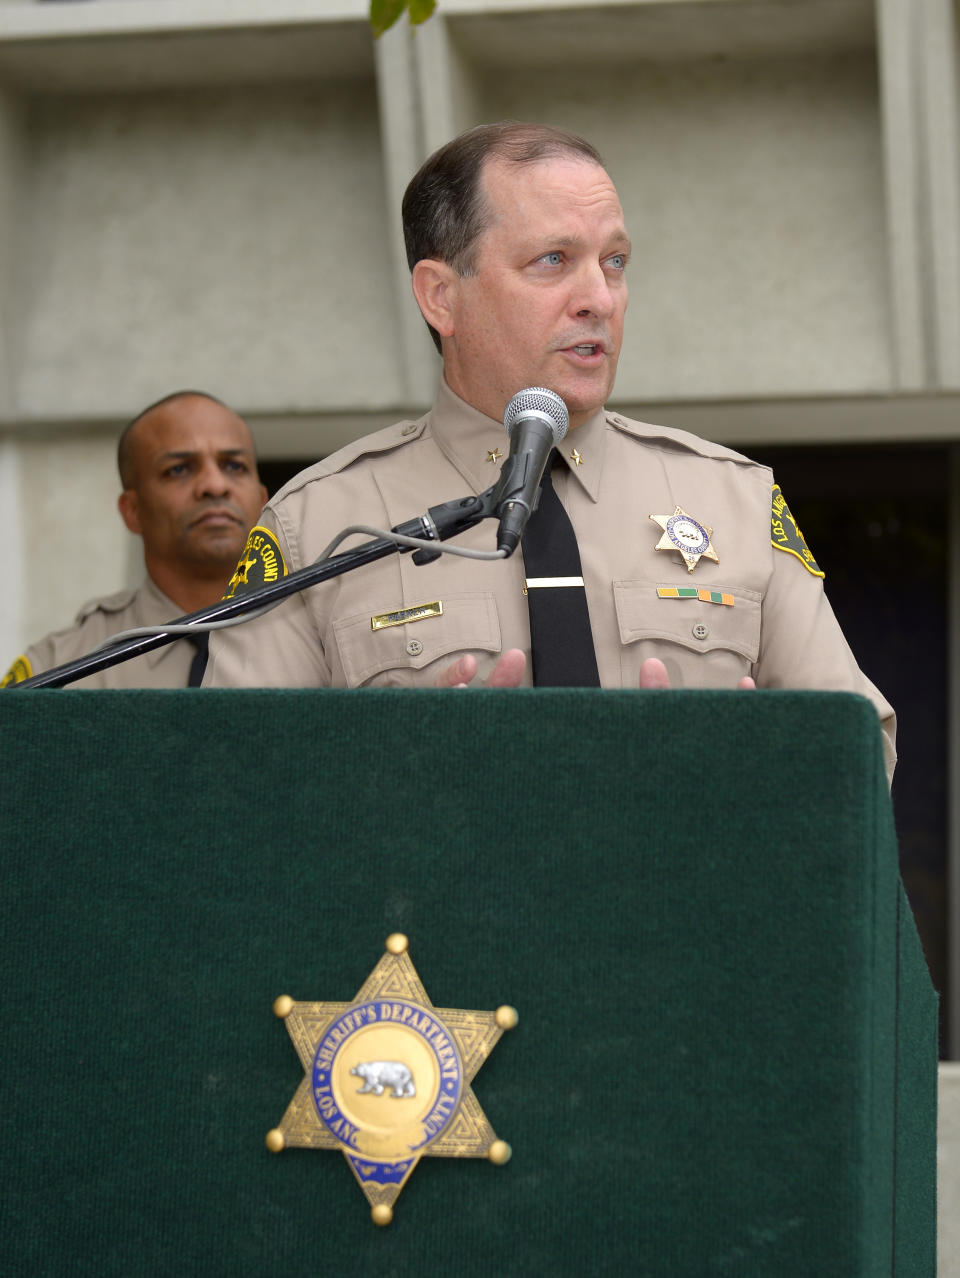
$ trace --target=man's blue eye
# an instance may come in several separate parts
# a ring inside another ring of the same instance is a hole
[[[562,263],[563,257],[560,252],[551,252],[543,256],[542,260],[549,263],[558,265]]]
[[[608,259],[608,262],[614,269],[619,270],[625,269],[626,263],[625,255],[621,254],[617,254]]]

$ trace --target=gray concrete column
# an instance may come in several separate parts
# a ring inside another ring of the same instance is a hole
[[[938,1254],[937,1272],[941,1278],[960,1278],[960,1214],[956,1210],[960,1197],[960,1064],[942,1064],[939,1071],[938,1140]]]
[[[937,388],[960,388],[960,96],[957,89],[960,70],[960,45],[956,9],[953,0],[918,0],[915,11],[922,28],[919,34],[923,99],[923,165],[928,213],[927,233],[930,246],[930,296],[933,369]]]
[[[948,679],[947,764],[948,776],[947,920],[948,976],[947,1006],[949,1029],[949,1054],[953,1060],[960,1060],[960,445],[954,444],[951,449],[949,503],[948,604],[947,659]]]
[[[406,185],[426,157],[419,84],[416,72],[415,35],[405,19],[389,30],[374,43],[381,141],[391,257],[393,265],[392,284],[405,394],[411,408],[428,404],[432,398],[439,367],[431,354],[433,347],[412,294],[401,223],[401,204]]]
[[[925,285],[926,255],[923,242],[924,221],[920,198],[921,108],[917,78],[917,27],[913,5],[904,5],[901,0],[877,0],[877,27],[884,151],[892,328],[892,360],[896,384],[900,390],[919,390],[930,384],[928,317],[925,312]]]
[[[16,101],[11,94],[0,91],[0,424],[11,419],[16,401],[16,336],[19,313],[15,274],[19,225],[17,209],[21,180],[19,114]]]
[[[0,678],[5,672],[19,652],[22,644],[22,626],[24,579],[23,535],[19,454],[17,442],[0,434],[0,508],[4,513],[5,530],[4,543],[4,608],[0,610]]]
[[[960,64],[956,12],[953,0],[876,0],[887,195],[889,272],[892,298],[894,365],[900,390],[956,388],[960,382],[960,117],[958,113],[958,68]]]
[[[480,123],[475,69],[463,54],[452,35],[449,22],[441,13],[417,29],[415,43],[423,117],[423,129],[426,153],[430,153],[467,127]]]

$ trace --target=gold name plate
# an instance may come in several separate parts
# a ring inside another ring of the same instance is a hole
[[[443,613],[442,601],[434,601],[405,609],[371,616],[371,629],[375,631],[439,616]]]

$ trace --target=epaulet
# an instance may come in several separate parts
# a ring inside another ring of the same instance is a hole
[[[75,621],[78,624],[97,611],[109,614],[117,613],[125,609],[133,600],[137,593],[137,589],[125,589],[106,596],[90,600],[81,607],[76,616]]]
[[[308,483],[340,472],[364,457],[381,455],[399,448],[420,438],[426,428],[427,417],[416,420],[402,420],[387,427],[350,442],[326,457],[301,471],[290,479],[273,497],[270,504],[274,505],[279,498],[297,490]]]
[[[647,423],[628,418],[620,414],[608,411],[605,416],[608,423],[623,432],[647,443],[690,452],[706,458],[733,461],[743,465],[765,469],[761,464],[734,450],[681,429]]]

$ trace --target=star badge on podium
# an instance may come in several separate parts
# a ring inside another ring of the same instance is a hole
[[[266,1145],[275,1153],[291,1146],[341,1150],[367,1199],[374,1222],[383,1226],[391,1222],[395,1202],[421,1157],[485,1157],[497,1165],[509,1161],[511,1148],[496,1136],[470,1085],[504,1030],[516,1026],[516,1010],[505,1005],[492,1012],[434,1008],[410,960],[406,936],[395,934],[387,938],[386,951],[352,1002],[298,1002],[285,995],[274,1001],[274,1013],[283,1019],[306,1074],[278,1126],[267,1134]]]

